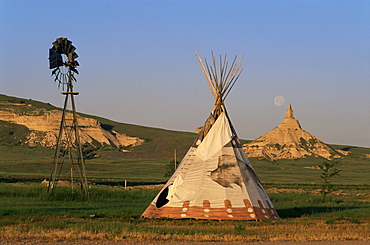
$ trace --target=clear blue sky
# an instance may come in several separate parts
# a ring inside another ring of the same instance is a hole
[[[226,106],[240,138],[254,139],[276,127],[284,119],[287,103],[291,103],[296,117],[305,130],[327,143],[370,146],[370,1],[366,0],[289,0],[239,0],[212,1],[202,0],[177,1],[173,0],[80,1],[0,0],[0,93],[13,96],[43,101],[62,107],[64,98],[53,81],[48,65],[48,50],[57,37],[68,37],[77,48],[80,74],[74,90],[81,92],[77,99],[78,111],[108,118],[117,121],[183,131],[193,131],[204,123],[213,107],[213,99],[195,57],[195,50],[199,51],[202,57],[210,59],[212,50],[218,55],[227,53],[230,57],[244,54],[243,65],[244,71],[226,100]],[[277,106],[272,102],[277,95],[284,96],[285,105]]]

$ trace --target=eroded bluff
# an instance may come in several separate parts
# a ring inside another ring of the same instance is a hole
[[[5,107],[0,109],[0,120],[6,121],[10,123],[22,125],[26,126],[31,132],[26,136],[27,140],[24,143],[30,146],[40,146],[50,148],[54,148],[56,144],[56,140],[58,136],[62,115],[62,111],[56,110],[49,110],[34,107],[30,104],[21,104],[13,103]],[[94,146],[101,145],[99,146],[110,145],[119,148],[123,148],[129,146],[136,146],[140,145],[145,141],[137,137],[132,137],[122,133],[119,133],[102,124],[97,120],[90,118],[83,117],[78,115],[78,124],[80,131],[80,140],[82,144],[88,143]],[[66,122],[67,128],[72,122],[72,113],[67,112],[66,117]]]

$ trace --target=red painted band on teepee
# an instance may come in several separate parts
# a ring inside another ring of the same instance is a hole
[[[232,208],[232,205],[230,200],[226,199],[225,201],[224,199],[224,204],[227,209]]]
[[[249,200],[244,199],[245,207],[240,207],[236,208],[232,207],[230,200],[224,200],[225,207],[219,208],[211,208],[208,200],[203,201],[203,207],[195,206],[189,206],[189,201],[183,203],[183,207],[168,207],[164,206],[160,208],[156,208],[155,205],[150,205],[141,216],[151,218],[159,218],[161,217],[177,219],[191,218],[198,219],[228,220],[262,220],[267,219],[276,220],[280,219],[276,212],[276,210],[270,206],[270,204],[268,208],[263,207],[262,203],[259,199],[259,207],[255,207],[251,206]]]
[[[208,200],[204,200],[203,203],[203,208],[210,208],[210,201]]]

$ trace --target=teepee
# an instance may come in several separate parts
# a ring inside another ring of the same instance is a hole
[[[217,66],[216,60],[212,52],[212,60],[213,66],[209,66],[206,59],[204,64],[197,51],[197,58],[215,100],[215,106],[194,143],[185,156],[174,174],[144,212],[141,216],[149,218],[158,218],[162,217],[178,219],[190,218],[199,219],[226,220],[259,220],[268,219],[275,220],[280,219],[278,215],[241,147],[239,140],[228,116],[224,103],[226,97],[242,72],[241,65],[241,57],[238,61],[236,55],[229,68],[225,55],[223,59],[220,55],[219,68]]]

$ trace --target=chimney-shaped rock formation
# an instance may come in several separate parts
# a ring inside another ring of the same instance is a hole
[[[270,160],[303,158],[309,156],[322,157],[327,159],[338,158],[341,154],[323,142],[301,128],[301,126],[298,120],[294,118],[293,110],[291,104],[289,104],[283,122],[269,132],[263,135],[250,143],[242,145],[247,157],[255,157],[264,158]]]

